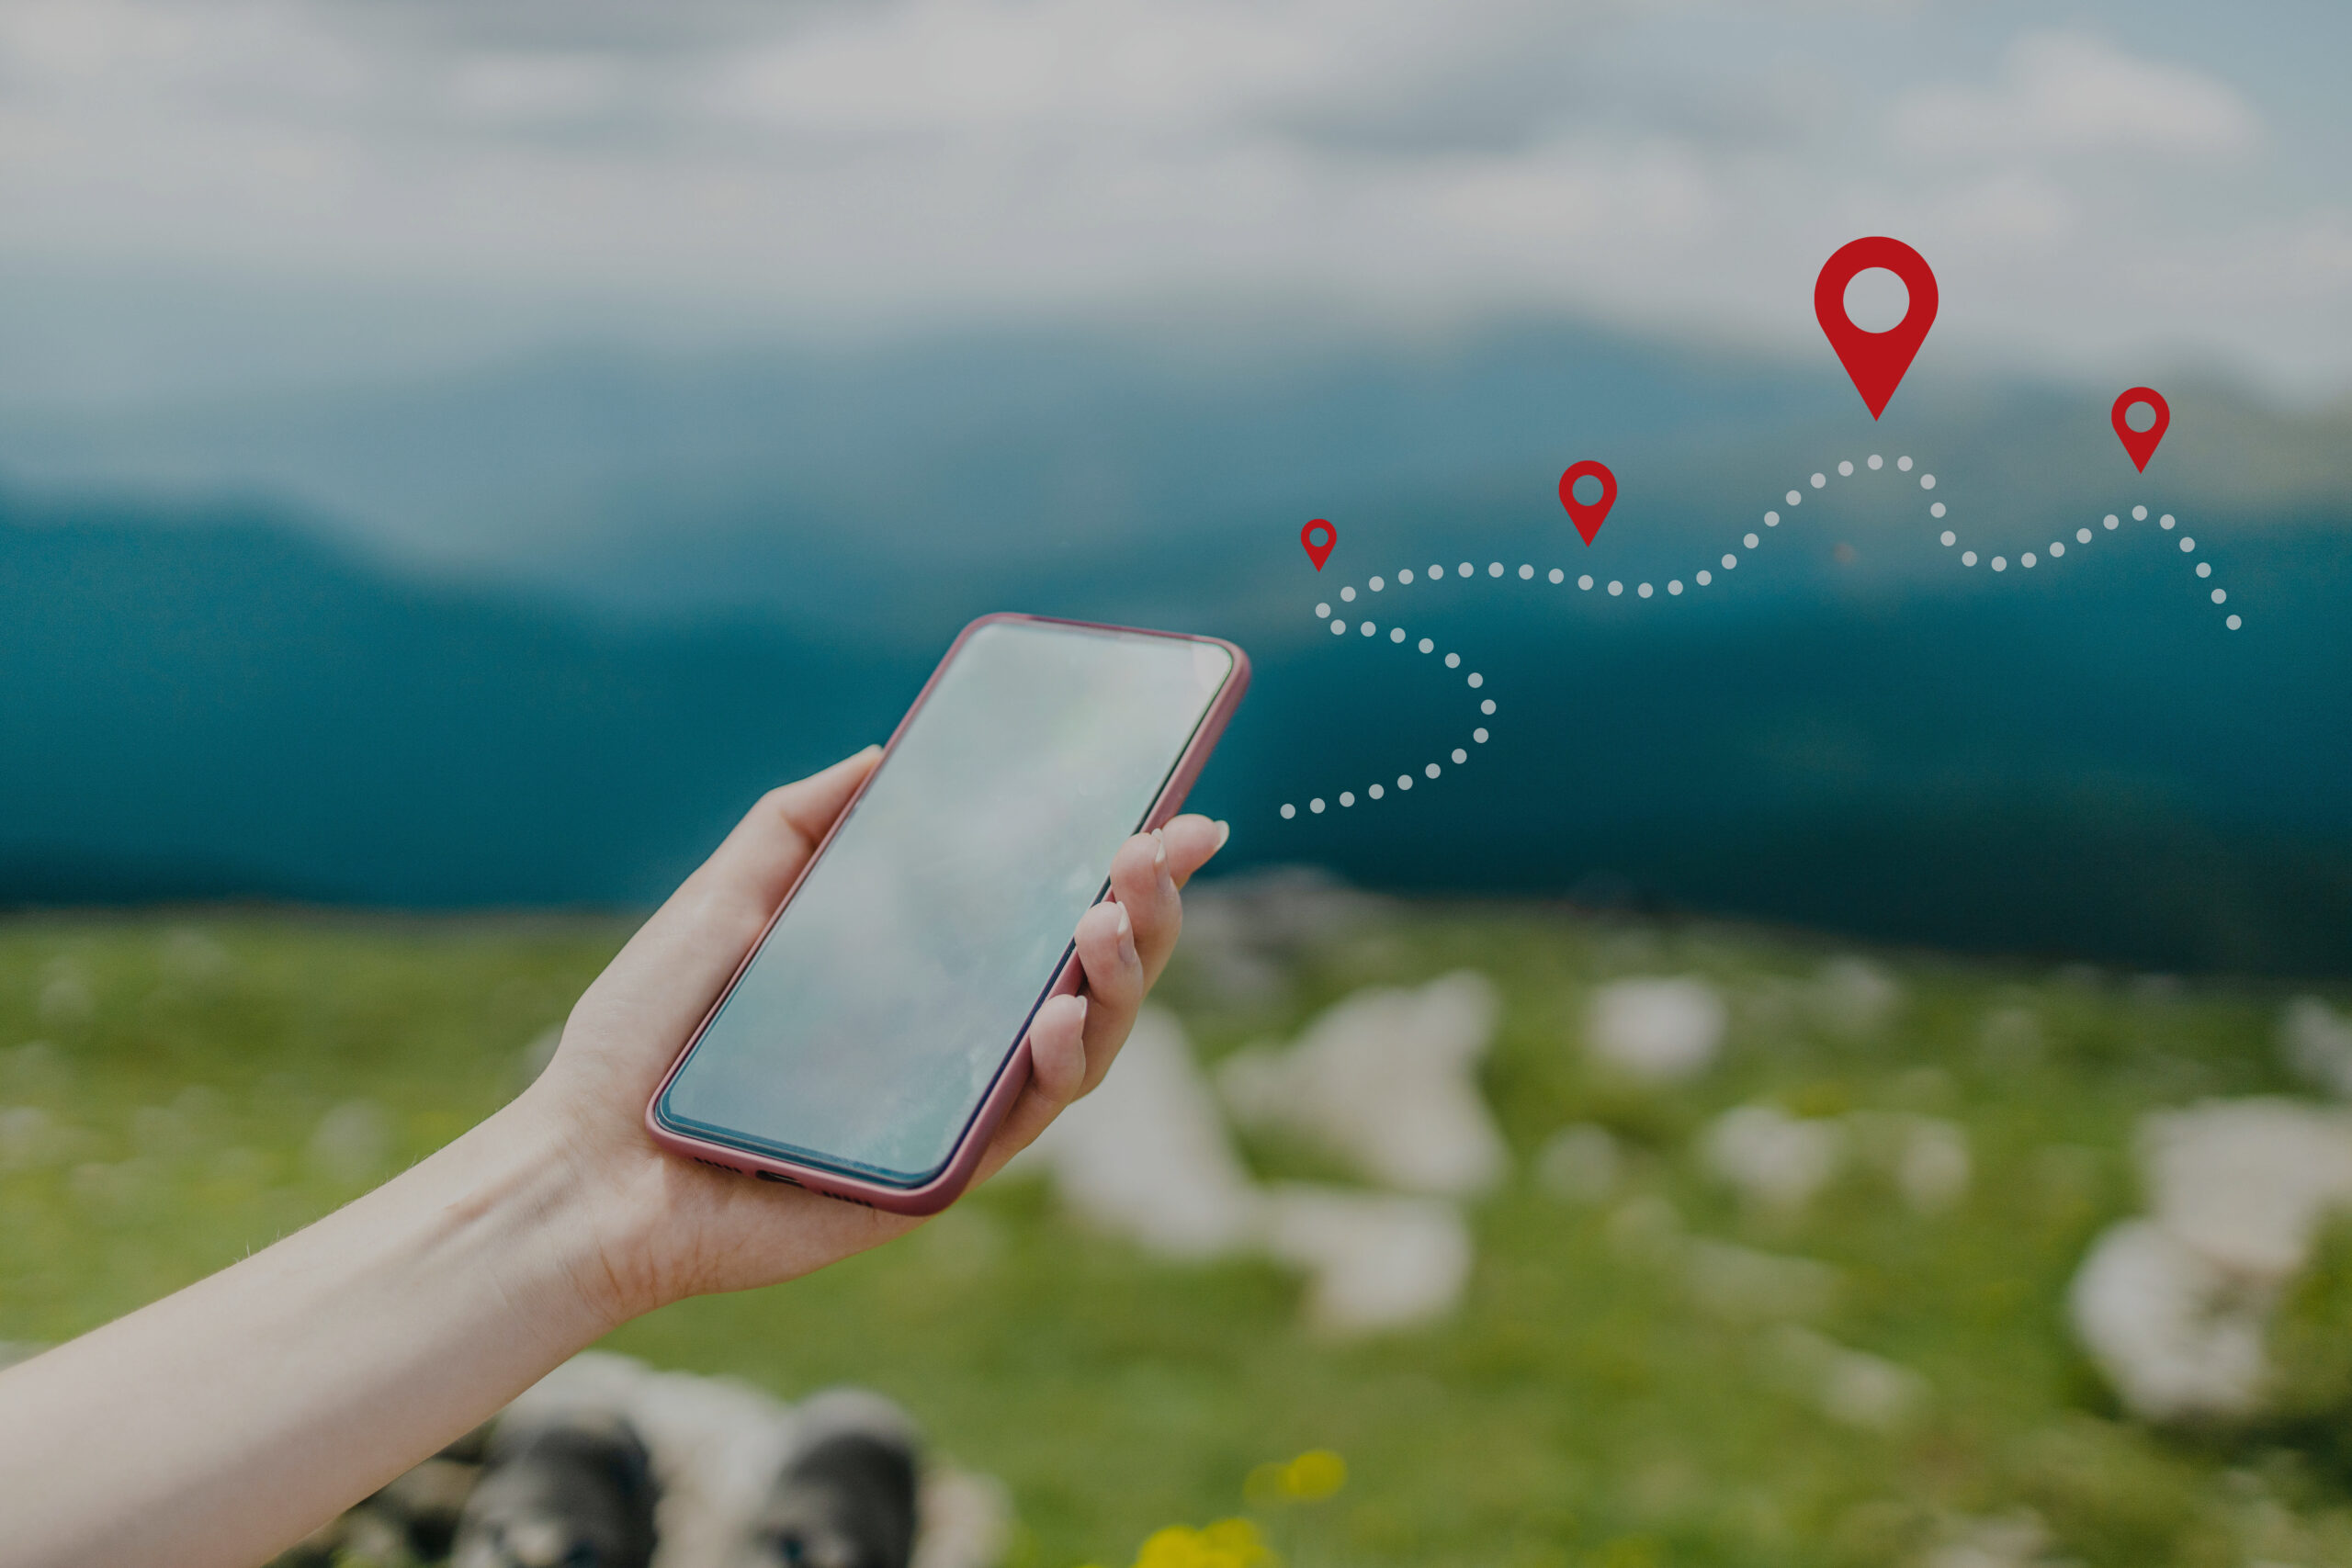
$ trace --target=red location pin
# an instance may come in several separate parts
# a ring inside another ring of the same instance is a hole
[[[2138,471],[2143,472],[2169,427],[2169,410],[2165,399],[2152,388],[2135,386],[2120,394],[2112,406],[2111,420],[2113,427]],[[2127,414],[2134,405],[2146,404],[2154,415],[2152,425],[2146,431],[2133,430],[2127,421]]]
[[[1617,485],[1612,473],[1605,465],[1594,460],[1581,460],[1564,471],[1559,483],[1559,497],[1574,525],[1587,545],[1590,546],[1606,519],[1617,495]],[[1576,481],[1586,477],[1595,478],[1602,487],[1598,501],[1589,504],[1579,502],[1573,491]]]
[[[1900,241],[1882,236],[1854,240],[1833,254],[1817,276],[1815,306],[1819,324],[1873,417],[1879,417],[1912,363],[1938,312],[1939,294],[1933,273],[1921,254]],[[1908,296],[1905,315],[1894,327],[1878,333],[1855,327],[1845,309],[1846,288],[1858,274],[1875,267],[1892,271],[1904,283]]]
[[[1336,531],[1328,520],[1315,519],[1306,524],[1301,531],[1302,543],[1316,570],[1320,572],[1336,545]]]

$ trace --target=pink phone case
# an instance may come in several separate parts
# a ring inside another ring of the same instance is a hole
[[[798,889],[851,812],[844,808],[658,1086],[648,1104],[644,1124],[662,1146],[707,1165],[786,1184],[866,1206],[910,1214],[933,1213],[949,1205],[969,1182],[998,1125],[1028,1080],[1029,1061],[1026,1033],[1012,1051],[940,1174],[921,1187],[908,1188],[865,1180],[835,1171],[721,1145],[663,1125],[658,1109],[673,1079]],[[1232,655],[1233,671],[1143,821],[1143,831],[1160,827],[1176,814],[1250,683],[1250,663],[1241,648],[1223,639],[1001,612],[977,619],[962,630],[887,743],[877,773],[967,641],[980,628],[996,622],[1017,621],[1214,644]],[[1082,981],[1075,951],[1066,954],[1045,996],[1075,993]]]

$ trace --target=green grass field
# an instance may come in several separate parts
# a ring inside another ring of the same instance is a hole
[[[1181,964],[1163,991],[1205,1056],[1283,1035],[1353,988],[1477,966],[1503,987],[1505,1018],[1485,1081],[1517,1157],[1513,1184],[1471,1213],[1479,1257],[1464,1308],[1444,1326],[1363,1343],[1326,1343],[1300,1325],[1298,1280],[1267,1265],[1170,1268],[1073,1227],[1040,1185],[986,1190],[904,1242],[790,1287],[681,1304],[623,1329],[611,1347],[668,1366],[738,1374],[788,1396],[842,1381],[879,1387],[916,1413],[943,1450],[1006,1481],[1022,1520],[1014,1561],[1045,1568],[1126,1563],[1152,1529],[1238,1513],[1251,1468],[1315,1447],[1344,1455],[1349,1481],[1330,1500],[1259,1508],[1274,1542],[1294,1564],[1788,1564],[1918,1562],[1963,1519],[2032,1511],[2049,1530],[2048,1558],[2098,1564],[2352,1562],[2352,1495],[2294,1451],[2239,1438],[2154,1435],[2121,1418],[2066,1335],[2062,1295],[2090,1236],[2139,1205],[2129,1147],[2141,1112],[2211,1095],[2286,1090],[2271,1041],[2283,991],[1880,953],[1903,998],[1882,1026],[1841,1031],[1810,1004],[1829,946],[1738,928],[1607,923],[1526,907],[1408,908],[1299,956],[1274,1000],[1235,1007]],[[148,916],[15,919],[0,937],[0,1338],[51,1341],[90,1327],[237,1258],[332,1207],[370,1177],[363,1159],[331,1171],[306,1152],[322,1118],[342,1107],[345,1124],[384,1132],[380,1176],[448,1139],[515,1090],[526,1055],[626,934],[609,920],[411,920],[265,911]],[[1692,1136],[1715,1113],[1757,1100],[1809,1116],[1877,1108],[1948,1117],[1966,1126],[1976,1176],[1955,1209],[1922,1218],[1866,1168],[1849,1172],[1795,1222],[1751,1215],[1700,1169]],[[1885,1431],[1841,1424],[1786,1374],[1770,1325],[1710,1316],[1676,1270],[1624,1239],[1626,1202],[1668,1200],[1688,1233],[1833,1264],[1844,1285],[1816,1331],[1911,1369],[1929,1391],[1915,1418]],[[1616,976],[1684,973],[1713,980],[1734,1010],[1724,1059],[1692,1085],[1644,1091],[1589,1066],[1578,1036],[1589,988]],[[1604,1204],[1555,1197],[1532,1174],[1545,1138],[1576,1122],[1603,1122],[1636,1151],[1622,1190]],[[1257,1141],[1246,1146],[1262,1174],[1329,1176],[1308,1155]]]

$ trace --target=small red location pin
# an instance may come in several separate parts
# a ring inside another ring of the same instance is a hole
[[[1336,531],[1328,520],[1315,519],[1306,524],[1301,531],[1302,543],[1316,570],[1320,572],[1336,544]]]
[[[1912,363],[1938,312],[1939,296],[1933,273],[1920,254],[1898,240],[1881,236],[1854,240],[1833,254],[1817,276],[1815,310],[1820,325],[1873,417],[1879,417]],[[1855,326],[1844,307],[1846,288],[1858,274],[1877,267],[1893,272],[1904,283],[1908,296],[1905,318],[1886,332],[1871,333]]]
[[[2165,399],[2152,388],[2135,386],[2120,394],[2112,406],[2111,420],[2113,427],[2138,471],[2143,472],[2169,427],[2169,410]],[[2146,431],[2133,430],[2126,419],[2130,410],[2140,403],[2150,407],[2154,420]]]
[[[1612,473],[1605,465],[1594,460],[1582,460],[1571,466],[1561,476],[1558,497],[1586,545],[1590,546],[1606,519],[1617,495],[1617,485]],[[1601,486],[1600,498],[1589,504],[1579,502],[1574,492],[1575,482],[1586,477],[1595,478]]]

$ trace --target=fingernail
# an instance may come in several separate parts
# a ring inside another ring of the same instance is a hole
[[[1082,1032],[1089,1012],[1089,998],[1081,994],[1074,996],[1078,1008],[1080,1027]]]
[[[1229,839],[1231,830],[1229,821],[1223,819],[1217,819],[1215,825],[1217,830],[1217,840],[1212,853],[1221,851]]]
[[[1116,905],[1116,927],[1119,956],[1123,964],[1132,965],[1137,962],[1136,951],[1133,939],[1131,918],[1123,905]]]
[[[1164,867],[1167,860],[1165,842],[1160,829],[1154,829],[1151,835],[1155,842],[1154,863],[1156,867]]]

